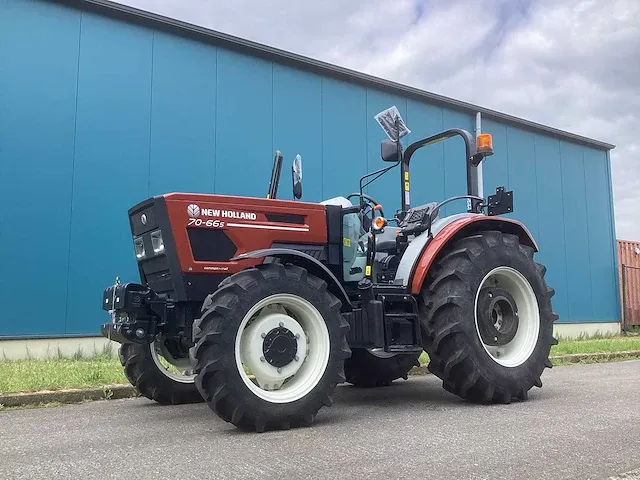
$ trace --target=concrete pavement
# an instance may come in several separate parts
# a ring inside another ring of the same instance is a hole
[[[528,402],[507,405],[481,406],[468,404],[443,390],[434,376],[414,377],[388,388],[362,391],[346,386],[339,387],[335,406],[322,409],[313,428],[258,434],[245,434],[219,419],[203,404],[161,408],[145,399],[102,401],[87,404],[0,412],[0,479],[89,478],[271,479],[404,478],[553,479],[584,479],[635,478],[622,475],[640,467],[640,360],[616,363],[555,367],[543,376],[544,388],[531,390]]]

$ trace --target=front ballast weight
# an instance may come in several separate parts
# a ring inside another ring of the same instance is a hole
[[[102,309],[110,313],[111,317],[111,322],[103,324],[101,328],[102,335],[109,339],[123,344],[127,343],[148,344],[153,342],[160,327],[172,321],[175,311],[173,302],[169,299],[162,297],[147,286],[134,283],[121,283],[117,280],[114,284],[106,288],[103,294]]]

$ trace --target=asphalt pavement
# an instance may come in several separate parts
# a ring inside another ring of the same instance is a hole
[[[335,405],[321,410],[313,427],[258,434],[244,433],[217,418],[205,404],[170,407],[162,407],[144,399],[101,401],[77,405],[0,412],[0,479],[80,478],[227,479],[406,479],[410,478],[501,479],[583,479],[640,478],[640,361],[556,367],[543,375],[543,388],[530,391],[529,401],[504,405],[480,406],[466,403],[443,390],[435,376],[411,377],[388,388],[362,390],[340,385]]]

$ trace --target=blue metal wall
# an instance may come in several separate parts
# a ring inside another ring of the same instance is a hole
[[[0,0],[0,306],[0,336],[50,336],[95,334],[104,317],[98,306],[103,288],[118,275],[127,280],[137,280],[126,212],[131,205],[149,196],[170,191],[210,192],[264,196],[267,188],[274,149],[281,149],[288,163],[300,152],[304,163],[304,199],[314,201],[356,191],[360,175],[380,167],[379,144],[384,135],[372,116],[395,103],[413,131],[408,142],[454,126],[474,131],[473,116],[297,70],[288,67],[44,1]],[[493,134],[495,153],[484,165],[485,193],[502,184],[515,190],[515,216],[528,225],[541,245],[540,260],[548,264],[548,280],[556,288],[555,306],[563,322],[617,320],[619,315],[608,153],[485,120],[482,129]],[[452,140],[418,152],[412,164],[412,204],[464,193],[466,184],[462,141]],[[368,190],[392,212],[399,206],[398,174],[389,173]],[[287,175],[283,175],[282,196],[291,198]],[[464,209],[464,203],[448,207],[447,214]]]

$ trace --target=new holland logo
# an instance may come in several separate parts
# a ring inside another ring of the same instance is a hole
[[[200,208],[198,205],[194,204],[190,204],[187,208],[187,212],[188,216],[192,218],[196,218],[200,216]]]

